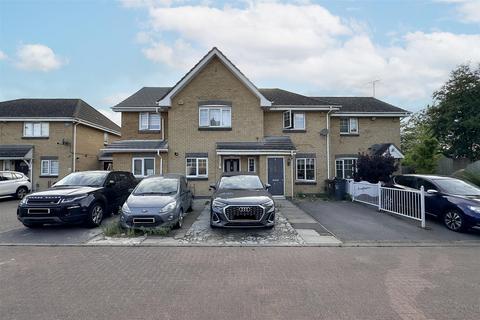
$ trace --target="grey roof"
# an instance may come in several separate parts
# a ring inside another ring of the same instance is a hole
[[[137,149],[138,150],[150,150],[155,151],[159,149],[168,149],[168,145],[167,141],[163,140],[119,140],[105,146],[104,150],[105,152],[126,149],[133,150]]]
[[[0,145],[0,157],[17,158],[23,158],[33,147],[33,145]]]
[[[217,142],[217,150],[296,150],[295,146],[291,140],[288,136],[273,136],[267,137],[259,141],[251,142]]]
[[[132,95],[127,98],[115,106],[116,107],[152,107],[158,106],[157,103],[160,100],[170,91],[171,87],[143,87]]]
[[[259,90],[266,98],[272,102],[272,106],[279,105],[299,105],[303,106],[316,105],[316,106],[321,105],[330,105],[331,103],[324,101],[320,99],[316,99],[295,93],[288,91],[276,88],[264,88]]]
[[[120,127],[113,122],[100,112],[81,99],[18,99],[14,100],[0,102],[0,118],[35,118],[39,117],[52,118],[70,118],[87,121],[95,125],[103,127],[115,132],[120,133]]]
[[[370,112],[399,112],[404,113],[409,112],[405,110],[385,102],[372,97],[311,97],[320,101],[325,101],[329,103],[339,105],[341,106],[340,110],[335,113]]]
[[[369,148],[373,156],[374,155],[383,155],[389,148],[392,145],[401,152],[399,148],[393,143],[383,143],[381,144],[374,144]]]

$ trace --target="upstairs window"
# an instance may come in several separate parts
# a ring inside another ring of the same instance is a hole
[[[104,132],[104,145],[107,145],[109,142],[109,134],[106,132]]]
[[[140,113],[139,116],[139,130],[144,131],[157,131],[161,130],[161,117],[159,113]]]
[[[283,129],[300,130],[305,130],[305,113],[303,112],[295,112],[291,110],[290,110],[283,112]]]
[[[199,109],[199,127],[208,128],[231,128],[231,106],[201,106]]]
[[[340,118],[340,134],[358,134],[358,118]]]
[[[47,122],[25,122],[24,125],[24,129],[23,136],[26,137],[49,137],[49,123]]]

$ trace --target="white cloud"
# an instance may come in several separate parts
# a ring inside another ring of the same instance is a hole
[[[344,19],[315,4],[294,4],[261,1],[247,3],[244,7],[238,8],[227,6],[220,8],[206,6],[178,5],[172,7],[144,2],[150,18],[148,28],[142,31],[141,39],[145,40],[143,52],[148,59],[184,71],[189,69],[213,46],[219,47],[253,82],[273,83],[288,83],[312,91],[356,95],[371,95],[371,87],[367,83],[375,79],[381,79],[377,92],[378,96],[409,101],[428,98],[447,78],[450,71],[459,64],[480,62],[480,35],[466,35],[443,32],[415,32],[399,35],[388,45],[376,44],[361,21],[352,21]]]
[[[20,46],[17,52],[17,57],[16,66],[19,68],[30,71],[41,71],[46,72],[57,69],[67,63],[66,59],[63,58],[55,54],[53,50],[47,46],[40,44],[27,44]]]
[[[455,5],[457,11],[460,15],[462,20],[467,23],[480,23],[480,0],[439,0],[442,2],[451,3]]]
[[[7,59],[7,55],[2,51],[0,49],[0,60],[4,60]]]

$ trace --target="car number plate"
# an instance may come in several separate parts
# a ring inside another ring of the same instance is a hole
[[[50,209],[48,208],[29,208],[28,210],[28,214],[50,214]]]

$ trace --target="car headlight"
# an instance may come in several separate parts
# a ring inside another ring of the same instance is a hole
[[[270,207],[274,206],[274,202],[275,201],[271,200],[266,201],[268,202],[262,203],[262,206],[266,207]]]
[[[28,197],[24,197],[20,202],[19,204],[22,205],[26,204],[28,200]]]
[[[169,212],[175,209],[176,207],[176,202],[174,201],[169,203],[159,210],[159,213],[164,213]]]
[[[480,206],[468,206],[468,208],[472,211],[476,213],[479,213],[480,215]]]
[[[212,207],[219,210],[223,209],[223,208],[228,205],[227,204],[215,199],[212,203]]]
[[[78,195],[74,196],[66,197],[61,200],[62,203],[69,203],[79,201],[87,197],[89,195],[85,194],[81,194],[83,195]]]
[[[130,214],[131,212],[130,208],[129,207],[126,202],[125,202],[122,207],[121,210],[122,213],[125,214]]]

